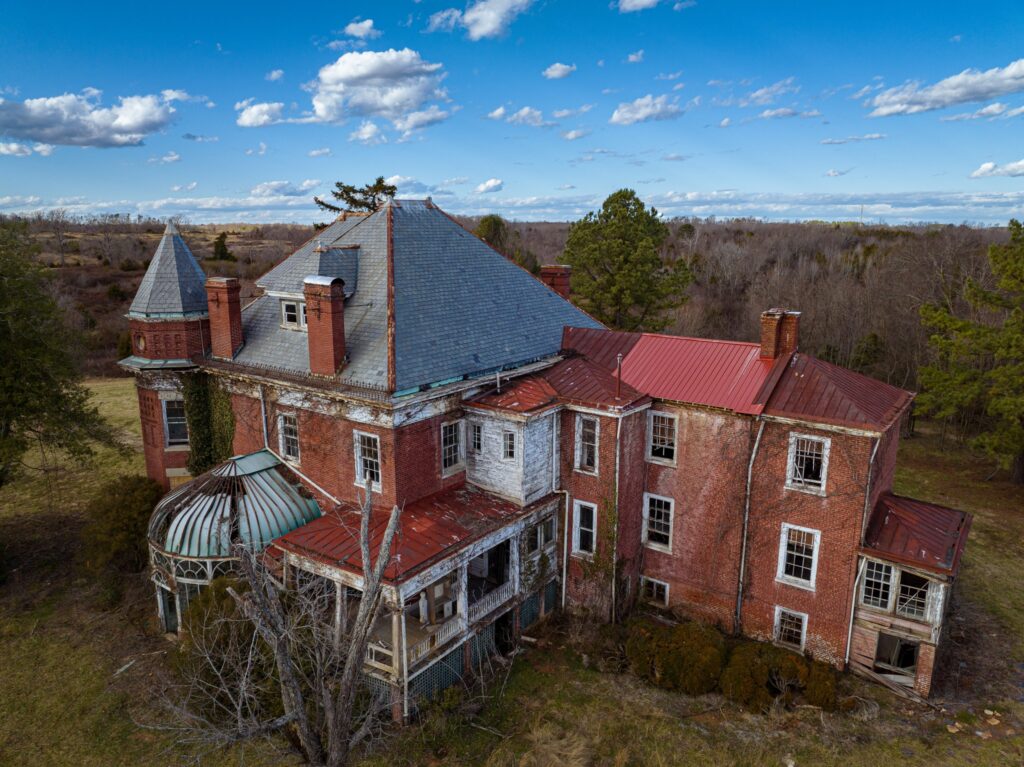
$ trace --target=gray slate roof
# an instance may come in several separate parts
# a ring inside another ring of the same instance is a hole
[[[339,275],[354,292],[345,302],[346,345],[349,359],[339,378],[341,383],[384,390],[388,385],[387,298],[388,219],[391,212],[394,271],[396,391],[406,391],[426,385],[515,366],[558,353],[564,325],[600,328],[598,323],[470,233],[428,201],[398,200],[373,214],[335,222],[258,281],[257,285],[275,292],[301,294],[303,278],[311,274]],[[281,326],[279,298],[263,295],[243,310],[244,345],[235,362],[300,374],[309,373],[307,334]]]
[[[174,223],[168,222],[165,232],[157,248],[130,307],[128,316],[140,318],[171,318],[184,316],[205,315],[207,311],[207,298],[204,285],[206,278],[204,273],[180,235]]]

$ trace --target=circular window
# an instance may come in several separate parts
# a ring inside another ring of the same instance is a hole
[[[139,351],[144,351],[146,346],[145,340],[144,336],[140,334],[136,336],[136,346]]]

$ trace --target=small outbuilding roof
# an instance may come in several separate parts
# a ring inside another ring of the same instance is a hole
[[[205,286],[205,274],[180,235],[173,221],[169,222],[129,309],[129,316],[142,319],[154,319],[204,315],[208,313]]]
[[[865,536],[865,553],[945,575],[956,576],[973,517],[966,512],[901,496],[883,494],[875,505]]]
[[[239,543],[255,551],[261,550],[274,539],[320,516],[319,506],[280,460],[267,450],[234,457],[171,492],[156,506],[150,520],[148,537],[153,544],[174,557],[227,558],[234,556],[233,547]]]

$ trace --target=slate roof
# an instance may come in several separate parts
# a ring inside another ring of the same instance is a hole
[[[205,274],[181,237],[174,223],[169,221],[164,234],[157,248],[129,309],[129,316],[146,319],[203,315],[207,314],[207,298],[205,290]]]
[[[864,549],[867,554],[893,560],[945,575],[956,576],[972,520],[972,515],[951,508],[885,493],[879,499],[874,509],[866,532]]]
[[[345,302],[346,348],[349,358],[338,379],[341,384],[401,392],[516,366],[558,354],[563,326],[601,327],[598,323],[522,269],[499,254],[426,200],[396,200],[367,216],[352,216],[337,220],[256,282],[267,291],[301,294],[303,278],[316,272],[339,277],[355,289]],[[280,326],[279,298],[265,295],[243,310],[244,346],[235,359],[236,363],[300,374],[309,373],[306,335]],[[393,304],[389,312],[389,281],[392,287]]]

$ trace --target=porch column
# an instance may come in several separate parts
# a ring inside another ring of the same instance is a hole
[[[400,613],[397,609],[392,612],[392,673],[395,679],[401,678],[402,665],[401,661],[403,648],[401,638],[401,617]]]
[[[457,611],[459,615],[460,625],[460,631],[465,632],[468,627],[468,563],[464,563],[459,567],[458,578]]]
[[[513,584],[513,593],[518,595],[520,584],[520,531],[509,540],[509,557],[510,579]]]
[[[335,650],[339,649],[341,645],[341,640],[347,629],[347,608],[346,599],[347,589],[339,582],[335,580],[335,608],[334,623],[333,642]]]

